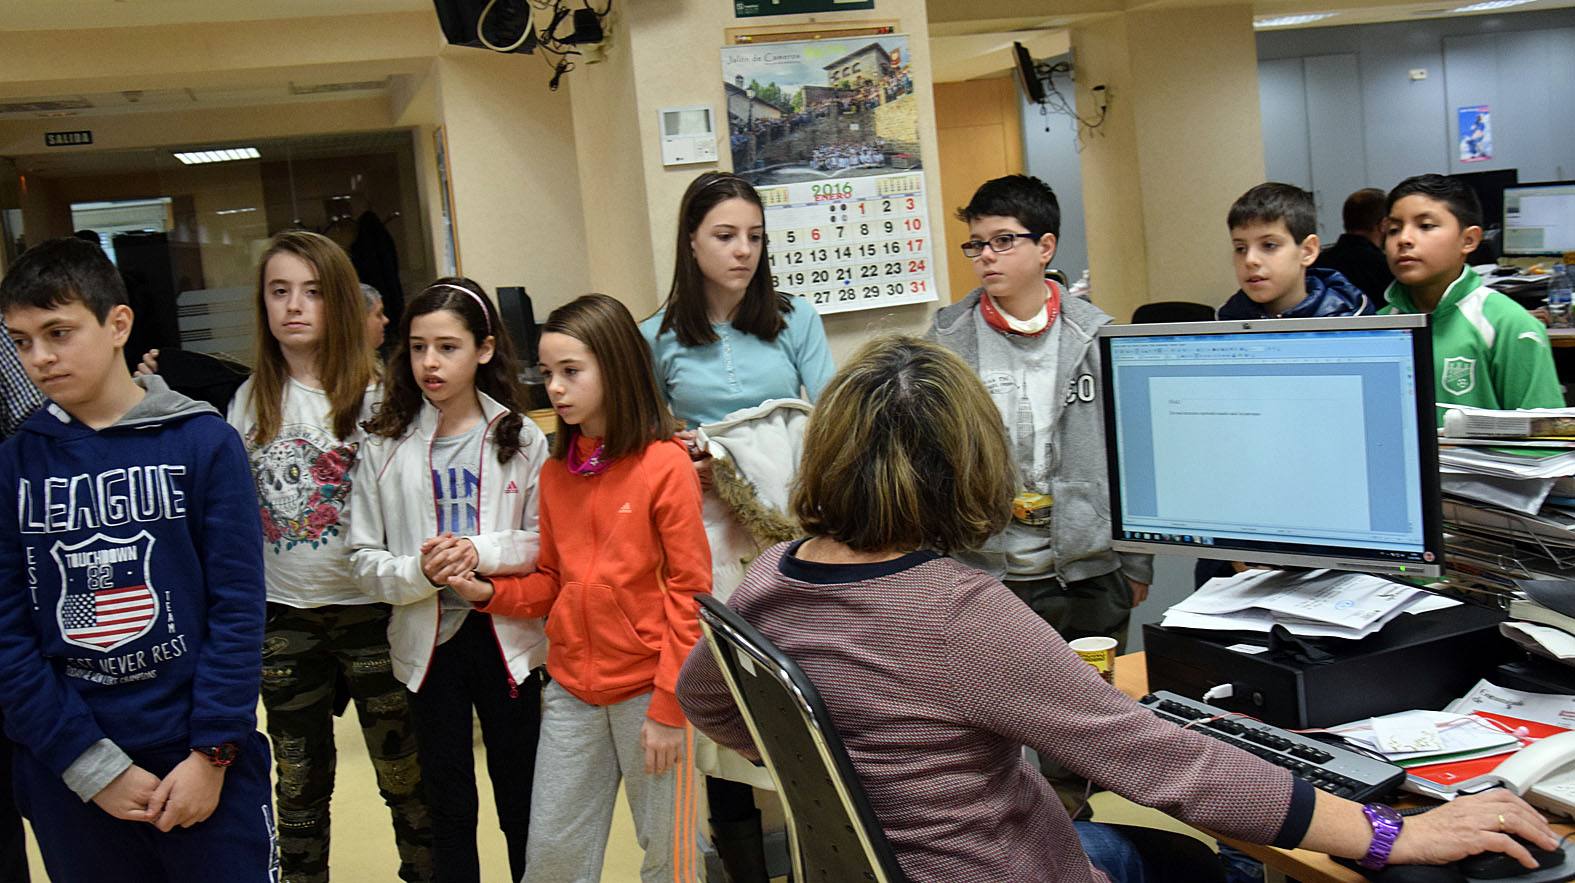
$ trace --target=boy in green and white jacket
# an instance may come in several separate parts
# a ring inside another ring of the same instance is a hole
[[[1380,313],[1431,313],[1438,426],[1448,406],[1463,405],[1495,409],[1546,408],[1564,407],[1564,397],[1556,374],[1544,325],[1513,300],[1489,288],[1466,264],[1466,257],[1481,241],[1481,207],[1472,189],[1456,179],[1430,173],[1405,179],[1388,194],[1385,227],[1385,253],[1396,280],[1386,290],[1387,305]]]

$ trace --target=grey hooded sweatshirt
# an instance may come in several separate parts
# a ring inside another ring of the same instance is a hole
[[[1006,580],[1029,580],[1053,576],[1064,584],[1102,576],[1118,569],[1128,579],[1146,584],[1152,581],[1152,555],[1118,554],[1111,549],[1111,525],[1104,425],[1098,386],[1100,378],[1099,352],[1094,340],[1098,328],[1112,319],[1087,301],[1063,295],[1055,324],[1041,337],[1006,335],[991,329],[980,316],[979,303],[983,290],[977,288],[964,299],[936,312],[926,336],[958,354],[990,385],[1032,363],[1035,355],[1052,356],[1056,372],[1048,389],[1061,391],[1059,398],[1034,405],[1049,404],[1049,438],[1033,438],[1033,448],[1043,452],[1044,490],[1054,498],[1049,531],[1013,522],[979,551],[956,556],[970,565]]]

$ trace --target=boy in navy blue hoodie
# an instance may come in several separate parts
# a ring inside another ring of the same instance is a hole
[[[1316,208],[1312,194],[1288,184],[1270,182],[1254,186],[1232,204],[1227,221],[1232,241],[1236,274],[1240,288],[1218,311],[1219,319],[1318,318],[1372,314],[1378,309],[1360,290],[1337,271],[1313,266],[1321,251],[1316,231]]]
[[[1312,266],[1322,250],[1316,232],[1316,208],[1313,194],[1289,184],[1270,182],[1253,187],[1233,203],[1227,217],[1234,254],[1234,264],[1240,289],[1217,310],[1217,318],[1240,320],[1275,318],[1325,318],[1373,314],[1378,309],[1365,294],[1336,270]],[[1195,585],[1237,572],[1230,562],[1202,560],[1195,567]]]
[[[119,274],[101,250],[79,239],[46,242],[22,256],[0,283],[0,308],[27,374],[50,401],[0,447],[0,487],[16,489],[16,505],[0,507],[0,695],[7,733],[18,745],[15,786],[20,809],[31,819],[51,880],[278,881],[266,744],[255,728],[265,610],[260,530],[254,487],[240,439],[213,408],[172,392],[155,376],[133,381],[121,353],[133,320]]]

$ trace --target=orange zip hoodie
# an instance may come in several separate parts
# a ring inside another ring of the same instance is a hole
[[[570,473],[564,460],[549,460],[542,469],[539,493],[540,556],[536,573],[491,577],[495,593],[481,611],[515,617],[547,617],[548,671],[568,692],[590,705],[607,706],[653,691],[648,718],[670,726],[684,726],[685,719],[674,694],[680,669],[700,635],[695,596],[710,591],[712,575],[709,547],[702,520],[700,484],[684,446],[668,439],[650,444],[639,454],[619,458],[598,475],[578,476]],[[598,440],[581,437],[582,453],[589,454]]]

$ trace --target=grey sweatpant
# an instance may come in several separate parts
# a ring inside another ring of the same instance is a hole
[[[605,708],[584,703],[555,682],[544,688],[542,720],[535,771],[526,872],[520,883],[598,883],[602,878],[602,868],[619,782],[622,777],[640,847],[645,851],[640,873],[643,883],[687,883],[697,880],[696,801],[692,730],[687,731],[684,749],[675,767],[658,776],[646,776],[640,735],[650,701],[649,693]]]

